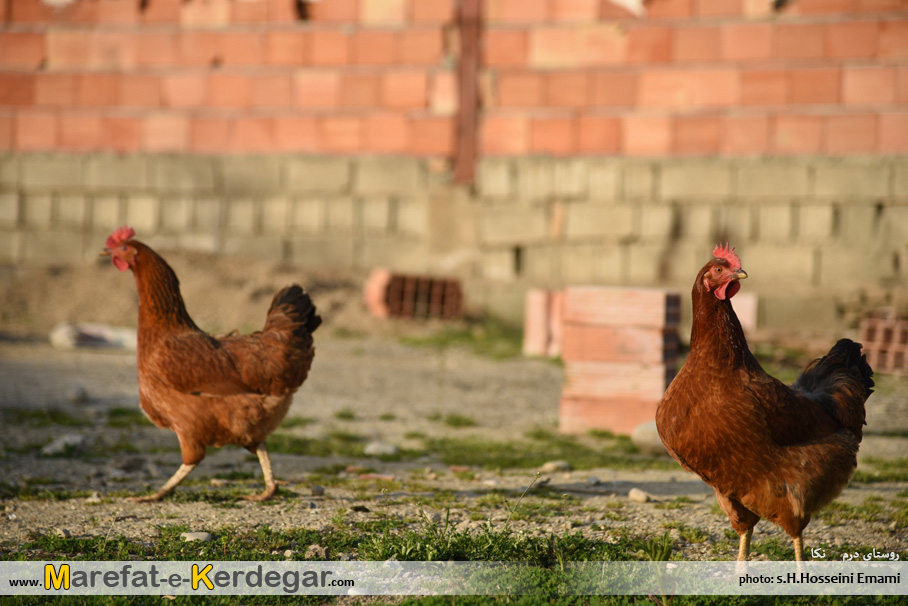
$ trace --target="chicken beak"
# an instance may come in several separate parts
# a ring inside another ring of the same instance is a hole
[[[107,248],[104,248],[99,254],[99,256],[111,256],[112,252]]]
[[[748,275],[744,270],[740,269],[739,269],[735,276],[738,280],[745,279],[749,276]]]

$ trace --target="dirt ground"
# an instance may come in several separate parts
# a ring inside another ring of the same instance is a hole
[[[468,475],[433,456],[403,462],[275,454],[273,460],[277,477],[288,482],[277,506],[247,503],[225,510],[204,502],[137,504],[104,495],[116,491],[140,491],[160,485],[181,463],[176,439],[173,433],[152,427],[113,427],[107,422],[111,409],[139,408],[134,353],[119,351],[58,351],[47,345],[46,334],[58,322],[97,322],[134,327],[136,298],[133,279],[104,263],[32,270],[0,281],[0,408],[23,410],[56,408],[90,422],[72,427],[8,423],[0,427],[0,482],[13,486],[40,485],[59,490],[95,490],[100,498],[0,500],[0,547],[14,550],[32,534],[64,529],[74,536],[113,533],[144,540],[156,536],[158,523],[187,524],[192,530],[209,531],[229,525],[247,529],[257,526],[327,528],[334,513],[360,503],[387,515],[414,516],[425,507],[406,497],[442,490],[454,491],[450,519],[461,528],[479,528],[482,517],[503,520],[507,512],[482,500],[492,491],[511,491],[514,499],[534,480],[535,470],[487,470],[475,466]],[[414,448],[427,437],[476,436],[497,441],[518,440],[533,430],[556,430],[562,369],[549,361],[521,359],[496,361],[459,349],[439,350],[404,346],[399,336],[430,334],[439,324],[390,322],[373,319],[364,310],[359,292],[363,274],[302,273],[271,264],[183,253],[167,256],[180,278],[189,311],[199,325],[212,332],[258,329],[273,292],[287,283],[300,282],[310,291],[325,322],[316,334],[317,352],[311,376],[296,397],[287,419],[307,419],[288,430],[298,437],[321,439],[337,430],[403,449]],[[729,522],[716,513],[711,489],[681,469],[637,472],[604,468],[579,471],[561,470],[541,474],[550,489],[576,498],[556,516],[515,521],[516,529],[539,533],[577,530],[607,540],[616,530],[649,537],[660,536],[673,521],[704,530],[710,539],[695,543],[675,537],[684,557],[713,560],[712,544],[723,539]],[[868,432],[859,458],[905,459],[908,427],[908,383],[896,381],[868,402]],[[901,526],[871,517],[837,524],[815,518],[806,532],[806,545],[873,545],[888,551],[908,551],[908,540]],[[328,487],[322,495],[313,488],[313,474],[330,466],[358,465],[398,479],[404,487],[395,495]],[[241,449],[214,449],[190,477],[207,478],[236,471],[261,475],[257,462]],[[852,484],[839,499],[856,507],[871,499],[904,499],[908,483]],[[36,447],[71,433],[81,445],[110,456],[41,456]],[[756,541],[775,536],[787,544],[787,535],[765,521],[757,526]],[[452,427],[438,420],[453,412],[475,421],[476,426]],[[655,499],[645,504],[629,500],[627,492],[637,486]],[[692,502],[675,510],[656,506],[680,495]],[[608,515],[618,503],[621,516]]]

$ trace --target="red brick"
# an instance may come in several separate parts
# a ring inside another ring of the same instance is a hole
[[[908,20],[902,20],[900,21],[883,21],[880,27],[879,52],[880,58],[887,59],[904,59],[908,58]]]
[[[744,15],[744,4],[742,0],[699,0],[696,7],[696,12],[699,17],[716,17],[739,16]]]
[[[549,73],[546,77],[546,105],[553,107],[568,107],[577,108],[591,105],[592,98],[590,82],[590,75],[586,72],[561,71]]]
[[[54,150],[58,146],[59,120],[58,115],[55,111],[33,110],[25,110],[16,113],[14,119],[14,132],[15,148],[19,151]]]
[[[492,112],[484,112],[481,127],[481,150],[484,155],[521,155],[529,151],[529,123],[525,114],[504,114]]]
[[[780,105],[787,103],[789,97],[788,88],[788,76],[785,71],[778,69],[743,70],[740,75],[741,81],[741,103],[745,106],[757,106]]]
[[[204,106],[209,99],[209,94],[207,88],[208,83],[206,77],[199,73],[180,72],[164,75],[161,79],[162,106],[176,108],[198,108]]]
[[[220,50],[220,37],[213,31],[184,31],[179,34],[178,49],[179,63],[185,67],[209,67],[218,65],[222,61]]]
[[[576,140],[576,120],[572,117],[536,117],[531,120],[530,127],[530,153],[560,155],[569,155],[577,149]]]
[[[143,121],[142,130],[143,143],[142,147],[144,151],[159,152],[170,151],[177,152],[186,150],[189,142],[189,121],[187,117],[172,113],[156,113],[146,116]]]
[[[11,22],[24,23],[50,23],[54,21],[55,17],[55,11],[53,7],[42,0],[18,0],[15,2],[11,2],[8,8],[9,13],[8,17]]]
[[[905,6],[904,0],[858,0],[858,11],[872,13],[898,12],[903,10]]]
[[[387,107],[400,108],[422,108],[427,106],[428,97],[427,76],[425,72],[419,71],[392,71],[382,76],[381,96],[382,104]]]
[[[606,24],[607,25],[585,26],[540,27],[531,31],[529,41],[529,61],[531,66],[541,68],[565,67],[574,69],[587,66],[614,65],[625,61],[627,50],[627,37],[622,29]]]
[[[774,118],[771,124],[771,151],[775,153],[797,154],[820,153],[823,148],[823,139],[824,121],[823,117],[814,115],[779,115]]]
[[[271,117],[257,117],[243,116],[232,121],[228,146],[231,151],[242,153],[272,151],[274,147],[274,126]]]
[[[378,106],[381,98],[382,76],[376,73],[348,73],[343,80],[341,98],[341,107],[366,109]]]
[[[265,61],[270,64],[275,65],[300,66],[304,65],[308,62],[309,50],[308,39],[306,32],[297,30],[291,31],[272,30],[266,34],[265,43]]]
[[[459,105],[459,92],[458,81],[456,73],[449,70],[435,73],[432,77],[429,104],[431,112],[436,115],[451,115],[455,113]]]
[[[599,17],[601,21],[617,20],[621,20],[633,18],[645,18],[645,15],[636,15],[625,7],[618,4],[610,0],[601,0],[599,10]]]
[[[60,30],[50,30],[47,35],[47,67],[54,70],[80,68],[89,66],[91,50],[91,33],[86,31],[58,29]]]
[[[264,36],[257,32],[231,32],[220,34],[218,41],[218,56],[222,65],[229,66],[257,66],[261,64],[264,56]]]
[[[638,74],[633,72],[599,72],[595,74],[594,91],[594,102],[595,106],[616,107],[633,107],[637,104]]]
[[[669,18],[672,19],[689,17],[693,15],[693,0],[657,0],[657,1],[646,3],[647,17],[651,19]]]
[[[675,117],[674,152],[679,155],[708,155],[715,154],[719,151],[722,137],[722,119],[714,115],[709,116],[679,116]]]
[[[629,28],[627,35],[627,62],[633,64],[664,63],[671,61],[673,46],[673,29],[665,27],[655,27],[650,26]]]
[[[398,57],[399,63],[417,65],[437,65],[442,61],[444,50],[443,32],[439,29],[409,29],[399,33],[398,48]]]
[[[593,22],[598,20],[600,9],[600,0],[551,0],[550,6],[551,16],[549,20],[557,22]]]
[[[572,434],[585,434],[594,429],[602,430],[621,435],[630,435],[637,426],[653,421],[661,398],[652,398],[648,399],[631,397],[605,398],[575,397],[562,397],[560,401],[558,426],[561,433]]]
[[[254,108],[289,108],[293,105],[292,80],[291,75],[284,73],[268,75],[258,75],[252,77],[251,88],[250,106]]]
[[[9,127],[4,127],[4,133],[8,133],[10,142],[12,139],[13,125],[13,120],[12,116],[5,116],[3,119],[3,123]],[[0,3],[0,23],[4,23],[8,20],[10,8],[7,3]]]
[[[0,73],[0,106],[26,107],[34,105],[35,100],[35,86],[36,76],[29,74],[10,73]]]
[[[102,148],[121,153],[133,153],[141,150],[142,142],[142,122],[140,118],[119,116],[111,117],[103,118],[103,131]]]
[[[508,24],[521,23],[543,23],[550,19],[547,0],[484,0],[483,5],[485,21],[489,23],[504,23]]]
[[[15,148],[15,127],[14,116],[11,114],[0,114],[0,150],[5,151],[13,151]],[[5,20],[5,7],[0,7],[0,21]]]
[[[762,114],[751,116],[726,116],[722,141],[720,152],[731,155],[763,155],[769,151],[769,134],[770,122],[768,116]]]
[[[448,117],[416,117],[411,122],[410,153],[420,156],[442,156],[451,157],[454,153],[456,141],[456,132],[454,120]]]
[[[193,118],[190,125],[189,140],[189,149],[194,152],[208,153],[213,152],[223,152],[228,149],[232,119],[202,116]]]
[[[79,93],[79,81],[77,75],[64,73],[39,73],[35,75],[34,103],[39,106],[56,107],[76,106]]]
[[[543,74],[533,71],[523,71],[519,72],[502,72],[498,79],[498,86],[497,105],[501,107],[539,107],[543,105],[544,101],[545,86]]]
[[[79,105],[89,107],[110,107],[118,105],[119,99],[120,80],[118,75],[103,73],[87,73],[79,75]]]
[[[864,58],[873,58],[877,55],[878,40],[880,36],[880,24],[875,21],[845,21],[826,25],[826,47],[830,58],[839,59]]]
[[[89,56],[88,67],[92,69],[103,69],[129,71],[135,67],[137,58],[136,39],[132,32],[122,31],[108,31],[99,29],[92,33]]]
[[[383,153],[402,153],[407,152],[410,144],[410,125],[404,115],[398,112],[372,112],[364,119],[364,151]]]
[[[241,109],[248,108],[251,99],[250,80],[246,76],[217,73],[209,75],[208,84],[208,104],[215,107]]]
[[[316,117],[292,115],[293,116],[275,116],[275,146],[278,151],[313,152],[319,150],[318,123]]]
[[[123,25],[133,25],[139,22],[141,16],[139,3],[132,0],[100,0],[97,4],[97,13],[96,22],[101,23],[107,23]]]
[[[599,154],[615,154],[621,150],[621,121],[618,117],[584,114],[578,117],[578,151],[582,153]]]
[[[66,150],[87,151],[101,149],[104,137],[104,123],[100,114],[86,114],[81,113],[62,113],[60,117],[60,147]]]
[[[359,0],[332,0],[308,4],[309,15],[312,22],[353,23],[357,21],[359,17]]]
[[[653,398],[656,402],[660,400],[670,378],[674,373],[671,365],[654,363],[648,364],[625,362],[579,361],[571,361],[564,364],[563,396],[572,397],[618,398],[635,397]]]
[[[543,356],[547,354],[550,337],[549,324],[549,309],[550,291],[534,288],[527,291],[525,296],[524,313],[524,331],[522,352],[524,356]]]
[[[564,290],[563,322],[596,325],[623,326],[632,326],[663,329],[668,328],[676,328],[680,320],[680,296],[664,290],[650,289],[616,288],[592,286],[580,287],[572,286]]]
[[[184,0],[153,0],[146,3],[144,10],[141,13],[141,19],[144,24],[176,23],[180,22],[181,8]]]
[[[352,116],[328,116],[321,119],[319,131],[319,139],[324,150],[334,152],[356,152],[362,148],[363,140],[363,127],[362,122],[359,118]]]
[[[310,60],[312,65],[321,66],[331,66],[346,65],[350,60],[349,37],[345,32],[334,30],[321,30],[313,30],[310,34]]]
[[[826,44],[825,25],[819,24],[778,24],[775,29],[775,56],[780,59],[823,59],[826,55]]]
[[[156,33],[142,32],[135,36],[136,46],[136,62],[139,67],[171,67],[179,64],[181,55],[177,34],[171,33]]]
[[[644,72],[640,75],[640,84],[639,103],[641,107],[684,108],[725,107],[736,105],[740,97],[740,86],[738,74],[734,69],[703,69],[701,70],[652,70]]]
[[[490,28],[485,32],[484,43],[481,48],[483,65],[490,67],[522,67],[528,64],[528,37],[526,32],[522,30],[503,30]]]
[[[411,20],[416,23],[449,23],[454,21],[456,13],[456,0],[434,0],[431,2],[413,2],[411,6]]]
[[[788,71],[788,78],[789,104],[835,104],[840,101],[842,84],[842,73],[838,68],[818,68],[816,69],[793,69]]]
[[[635,362],[646,364],[664,364],[667,357],[672,358],[677,356],[678,344],[677,331],[629,326],[601,326],[573,323],[563,323],[562,352],[561,356],[564,361]]]
[[[298,11],[298,5],[295,1],[290,3],[286,0],[268,0],[268,12],[269,22],[281,24],[296,24],[300,19],[300,15]],[[342,2],[342,0],[333,0],[327,4],[333,5]],[[312,4],[308,4],[309,9],[311,10]]]
[[[878,138],[879,152],[884,153],[896,153],[903,154],[908,153],[908,113],[886,113],[879,116]]]
[[[630,114],[622,117],[622,150],[625,155],[632,156],[660,156],[669,154],[672,149],[672,119],[667,116],[638,114]]]
[[[866,106],[889,105],[894,104],[897,98],[896,79],[896,69],[888,67],[846,67],[844,72],[843,95],[844,104],[850,106]]]
[[[38,33],[16,32],[5,31],[0,34],[0,67],[19,69],[38,69],[45,60],[45,39],[44,34]]]
[[[162,102],[162,83],[159,77],[151,75],[124,74],[120,78],[118,96],[120,106],[129,108],[144,107],[159,107]]]
[[[403,24],[407,19],[408,0],[359,0],[359,14],[361,22],[367,24]]]
[[[896,70],[896,95],[898,103],[903,104],[908,104],[908,66],[903,67],[898,67]]]
[[[233,23],[264,23],[268,21],[269,17],[269,4],[267,0],[243,0],[231,2],[231,10],[230,21]]]
[[[362,65],[394,65],[397,55],[397,36],[395,32],[382,30],[359,30],[352,38],[352,59],[355,64]]]
[[[721,30],[716,27],[706,26],[702,27],[688,27],[678,28],[675,32],[674,38],[673,59],[677,62],[714,62],[720,59],[722,45]]]
[[[826,152],[839,155],[848,154],[866,154],[875,152],[877,147],[878,120],[875,114],[859,114],[830,116],[826,118]]]
[[[722,27],[721,52],[722,58],[729,61],[750,61],[767,60],[772,56],[773,48],[772,26],[768,24],[745,24],[741,25],[729,25]]]
[[[341,82],[341,77],[339,73],[334,71],[311,70],[297,72],[294,76],[294,89],[296,106],[302,108],[334,108],[340,106]]]
[[[196,0],[191,2],[183,2],[181,9],[180,21],[183,26],[188,28],[199,27],[222,27],[228,24],[230,19],[230,0]]]
[[[796,6],[797,14],[835,14],[852,13],[856,11],[857,5],[857,0],[798,0]]]

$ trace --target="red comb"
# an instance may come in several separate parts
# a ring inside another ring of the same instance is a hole
[[[106,248],[113,248],[131,239],[135,234],[135,230],[127,226],[123,226],[114,231],[107,239],[105,244]]]
[[[739,258],[734,252],[734,248],[730,248],[726,242],[725,246],[717,245],[714,249],[713,254],[715,258],[722,259],[728,262],[732,268],[739,269],[741,268],[741,262]]]

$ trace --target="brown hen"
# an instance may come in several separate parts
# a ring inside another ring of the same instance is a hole
[[[247,335],[232,334],[215,338],[199,329],[186,311],[175,272],[154,250],[133,238],[134,230],[124,226],[108,237],[103,254],[111,256],[114,265],[122,271],[133,270],[139,297],[138,337],[138,377],[141,408],[155,425],[175,431],[179,440],[183,464],[155,495],[131,499],[137,502],[157,501],[169,494],[205,456],[207,446],[238,445],[257,455],[264,473],[265,491],[245,498],[251,500],[266,500],[275,494],[277,487],[265,441],[286,415],[294,394],[306,378],[315,354],[312,333],[322,323],[310,298],[297,284],[284,288],[274,296],[263,330]]]
[[[872,392],[872,371],[861,352],[861,345],[844,338],[836,343],[827,355],[810,363],[794,384],[789,387],[766,373],[751,353],[730,300],[740,289],[739,280],[747,277],[736,254],[727,246],[714,249],[714,258],[699,271],[692,290],[693,318],[689,357],[665,393],[656,413],[658,433],[671,456],[714,488],[716,497],[740,538],[738,561],[747,561],[753,528],[762,517],[774,522],[792,537],[796,560],[803,560],[802,533],[814,513],[834,499],[847,484],[854,470],[865,417],[864,403]]]

